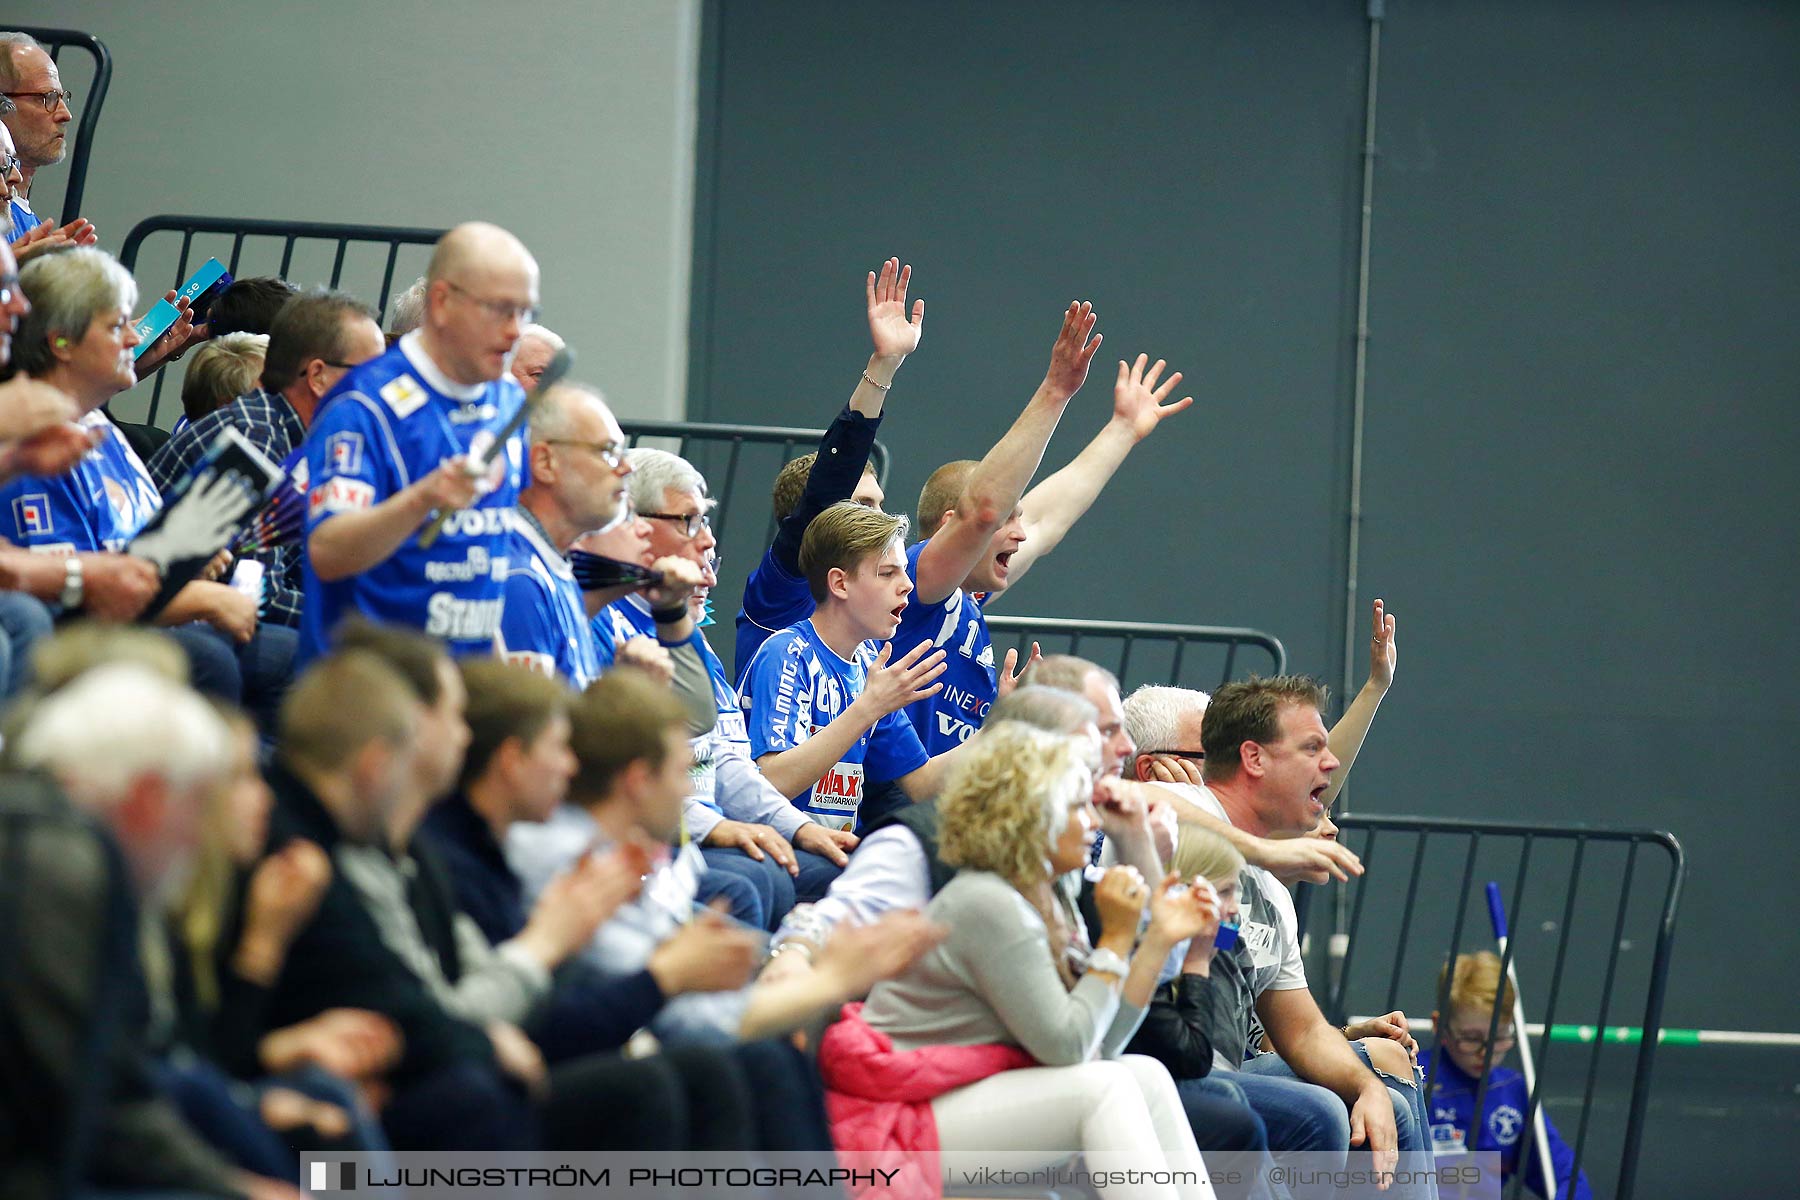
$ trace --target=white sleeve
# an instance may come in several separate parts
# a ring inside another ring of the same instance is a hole
[[[1281,960],[1278,973],[1269,985],[1269,990],[1293,990],[1307,987],[1304,963],[1300,952],[1297,915],[1292,896],[1287,887],[1270,877],[1266,890],[1270,902],[1275,911],[1281,949]]]
[[[721,741],[715,759],[714,797],[720,808],[730,819],[770,825],[791,842],[799,829],[812,820],[771,784],[740,745]]]
[[[851,855],[848,865],[831,885],[826,896],[812,906],[814,922],[822,920],[828,930],[847,918],[865,924],[890,911],[910,908],[923,910],[930,900],[930,877],[928,860],[914,833],[900,826],[887,826],[862,841]],[[778,944],[790,931],[785,923],[773,940]]]

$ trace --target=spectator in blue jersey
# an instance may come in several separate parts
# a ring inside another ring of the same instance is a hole
[[[1447,979],[1440,973],[1438,991],[1448,998],[1449,1013],[1432,1012],[1436,1048],[1431,1055],[1426,1084],[1433,1144],[1439,1155],[1460,1152],[1500,1152],[1503,1178],[1509,1182],[1520,1170],[1520,1156],[1528,1133],[1530,1091],[1520,1073],[1500,1065],[1517,1040],[1513,986],[1502,974],[1500,958],[1491,952],[1458,955]],[[1544,1130],[1549,1146],[1557,1200],[1592,1200],[1592,1191],[1584,1171],[1570,1188],[1575,1156],[1545,1111]],[[1525,1186],[1536,1196],[1550,1197],[1535,1140],[1524,1162]],[[1480,1129],[1471,1142],[1470,1129],[1484,1075],[1486,1092]],[[1499,1013],[1491,1047],[1488,1033],[1497,1006]]]
[[[1166,365],[1160,360],[1147,368],[1143,354],[1131,365],[1120,361],[1111,420],[1069,465],[1025,491],[1064,407],[1084,380],[1100,339],[1085,340],[1094,318],[1087,306],[1070,306],[1044,382],[1010,432],[981,460],[950,463],[933,473],[922,491],[917,515],[923,540],[908,551],[908,570],[917,588],[892,643],[896,656],[924,644],[944,650],[948,655],[942,690],[907,711],[927,751],[936,755],[958,744],[980,726],[997,693],[998,682],[984,608],[998,594],[1022,578],[1039,556],[1053,549],[1088,508],[1134,446],[1166,419],[1190,406],[1192,397],[1168,402],[1182,375],[1160,379]]]
[[[521,493],[513,542],[508,558],[502,631],[507,658],[563,679],[580,691],[595,680],[603,667],[590,623],[614,592],[583,591],[569,564],[568,551],[580,536],[629,518],[627,479],[632,470],[622,429],[598,392],[584,385],[564,383],[535,401],[529,420],[531,484]],[[665,584],[652,592],[650,607],[685,611],[689,592],[701,580],[700,568],[674,557],[657,565],[665,574]]]
[[[885,399],[901,363],[920,345],[925,301],[914,300],[909,320],[907,296],[911,268],[891,259],[866,279],[867,318],[874,350],[849,401],[827,430],[816,452],[786,464],[778,474],[773,493],[777,535],[746,583],[737,625],[733,678],[740,683],[751,657],[769,635],[803,621],[813,611],[813,600],[797,560],[806,525],[829,505],[849,498],[880,510],[884,496],[868,460],[879,429]]]
[[[380,356],[349,372],[309,433],[306,460],[310,478],[300,658],[304,661],[322,652],[334,627],[351,612],[424,630],[459,655],[495,652],[500,626],[506,565],[517,498],[527,480],[523,429],[496,446],[495,435],[526,401],[522,390],[506,371],[521,329],[536,316],[539,275],[537,263],[516,236],[488,223],[458,225],[440,240],[429,263],[424,323]],[[421,536],[435,513],[445,520],[429,546]]]
[[[222,429],[232,428],[276,463],[286,463],[302,443],[325,398],[353,368],[385,352],[385,342],[372,310],[346,293],[317,289],[288,300],[275,319],[261,371],[260,385],[246,391],[233,402],[174,433],[147,465],[154,484],[165,497],[193,473]],[[264,620],[298,629],[303,603],[302,555],[298,529],[289,529],[271,546],[253,553],[268,568],[263,582]]]
[[[622,586],[599,593],[607,603],[589,624],[602,671],[620,665],[634,666],[670,685],[675,681],[675,668],[670,652],[653,636],[639,636],[621,616],[616,616],[610,605],[637,589]],[[637,514],[628,504],[626,514],[610,527],[585,533],[575,544],[575,549],[643,567],[653,567],[655,562],[651,549],[653,530],[651,522]]]
[[[766,892],[772,929],[796,901],[821,898],[856,844],[854,833],[825,826],[800,812],[756,768],[738,697],[721,661],[696,625],[692,604],[686,613],[657,609],[654,597],[633,594],[611,604],[596,625],[611,625],[609,637],[653,637],[676,654],[678,690],[684,690],[682,650],[691,650],[702,666],[706,705],[711,719],[694,730],[695,779],[685,819],[712,869],[740,873]],[[716,543],[705,515],[712,505],[704,478],[690,462],[665,451],[642,447],[629,451],[631,496],[636,512],[650,524],[650,555],[660,569],[670,559],[705,570]]]
[[[136,381],[132,350],[140,341],[129,319],[136,286],[124,268],[101,250],[80,247],[32,261],[21,273],[22,286],[33,306],[22,322],[12,353],[16,367],[69,395],[83,414],[79,422],[93,440],[93,447],[67,475],[25,475],[0,486],[0,529],[9,516],[11,540],[40,551],[70,555],[68,607],[81,607],[86,599],[86,555],[126,550],[163,503],[143,464],[101,407]],[[250,708],[264,730],[273,729],[275,711],[292,670],[293,631],[259,624],[256,601],[226,585],[203,577],[184,586],[155,618],[183,645],[199,688]]]
[[[843,500],[813,520],[801,544],[800,562],[817,606],[813,616],[765,641],[752,659],[740,692],[752,754],[769,782],[815,820],[843,830],[858,827],[865,779],[895,780],[915,800],[935,795],[951,752],[933,759],[926,752],[902,709],[937,693],[945,655],[922,643],[890,662],[890,646],[874,647],[894,636],[913,589],[906,572],[904,541],[907,519]]]
[[[23,683],[32,645],[51,630],[52,606],[108,620],[129,620],[137,616],[156,594],[159,584],[156,568],[146,560],[113,554],[78,554],[69,558],[31,553],[0,537],[0,696],[11,695]],[[93,447],[89,431],[75,422],[80,414],[73,400],[60,390],[21,374],[0,384],[0,482],[22,473],[53,477],[76,466]],[[0,369],[9,366],[14,327],[29,308],[10,249],[0,243]]]
[[[93,244],[96,236],[89,222],[78,219],[58,228],[31,211],[29,192],[38,169],[61,161],[66,151],[66,127],[72,120],[72,93],[63,89],[55,62],[33,36],[21,32],[0,32],[0,92],[10,104],[0,116],[11,135],[22,181],[9,203],[13,238],[27,254],[65,246]]]

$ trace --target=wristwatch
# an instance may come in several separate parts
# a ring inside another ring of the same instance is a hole
[[[65,560],[65,577],[58,604],[66,611],[72,611],[80,608],[84,600],[84,581],[82,560],[78,556],[71,554]]]

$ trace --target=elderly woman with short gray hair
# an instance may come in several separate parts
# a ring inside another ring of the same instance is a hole
[[[21,475],[0,486],[0,532],[16,543],[43,552],[75,555],[125,551],[163,504],[143,463],[103,409],[111,398],[136,384],[134,349],[142,342],[130,314],[138,292],[130,273],[106,252],[92,248],[73,248],[36,258],[20,271],[20,284],[30,305],[13,339],[13,362],[21,371],[62,391],[74,401],[94,445],[69,473],[53,476]],[[268,730],[292,668],[294,631],[258,625],[256,599],[225,584],[198,579],[179,590],[156,618],[186,650],[199,688],[248,705]],[[74,565],[62,600],[65,610],[83,608],[84,580]]]

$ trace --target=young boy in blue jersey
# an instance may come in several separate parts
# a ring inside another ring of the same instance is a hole
[[[497,649],[514,507],[528,476],[522,429],[497,446],[494,437],[525,401],[522,389],[507,373],[508,356],[537,308],[539,271],[536,262],[515,236],[492,225],[471,222],[451,230],[439,243],[430,262],[423,324],[382,355],[352,370],[320,411],[306,440],[310,476],[300,657],[307,660],[325,650],[332,629],[350,612],[419,629],[444,641],[453,654],[490,653]],[[434,513],[448,515],[438,538],[427,548],[419,536]]]
[[[1432,1013],[1437,1046],[1430,1058],[1427,1086],[1433,1144],[1438,1153],[1499,1151],[1504,1179],[1510,1181],[1520,1168],[1520,1150],[1529,1131],[1526,1122],[1530,1096],[1522,1075],[1499,1065],[1516,1040],[1513,987],[1502,975],[1500,958],[1489,951],[1457,956],[1448,983],[1449,1014]],[[1569,1179],[1575,1156],[1545,1112],[1544,1125],[1556,1181],[1555,1200],[1593,1200],[1585,1172],[1577,1176],[1572,1192]],[[1535,1143],[1525,1161],[1525,1186],[1537,1195],[1550,1199]],[[1471,1144],[1470,1129],[1485,1066],[1488,1070],[1481,1128]],[[1489,1064],[1488,1031],[1496,1002],[1501,1013]],[[1441,972],[1438,993],[1447,994]]]
[[[825,433],[816,452],[784,465],[773,488],[777,536],[746,582],[737,627],[733,679],[741,682],[751,657],[767,637],[807,618],[813,610],[813,600],[797,559],[805,530],[815,516],[837,501],[851,498],[879,511],[884,495],[868,462],[880,425],[884,401],[898,368],[921,341],[924,301],[916,300],[908,317],[907,294],[911,269],[890,258],[879,274],[869,273],[866,283],[867,316],[874,350],[849,401]]]
[[[866,778],[894,779],[915,800],[937,793],[945,761],[928,756],[902,709],[937,693],[945,655],[922,644],[890,663],[890,648],[873,645],[892,638],[913,590],[903,549],[907,519],[845,501],[832,505],[808,526],[799,557],[817,607],[812,617],[768,639],[752,659],[740,692],[753,755],[768,781],[816,820],[845,830],[856,826]]]
[[[907,569],[916,589],[892,642],[896,656],[926,644],[948,652],[943,690],[908,708],[908,715],[928,752],[938,755],[966,741],[982,724],[997,694],[998,681],[985,615],[986,603],[1024,576],[1039,556],[1053,549],[1099,494],[1132,449],[1168,417],[1192,405],[1192,397],[1167,402],[1182,374],[1159,381],[1165,366],[1161,360],[1147,367],[1147,355],[1119,365],[1112,419],[1074,461],[1026,493],[1025,489],[1067,402],[1081,386],[1100,338],[1087,339],[1095,320],[1089,305],[1070,305],[1044,381],[1012,429],[981,461],[952,462],[932,474],[921,494],[918,516],[925,539],[908,550]]]
[[[521,494],[513,543],[508,556],[502,633],[508,659],[566,679],[576,690],[583,690],[598,677],[603,667],[590,623],[611,596],[582,591],[568,562],[568,549],[586,532],[600,530],[629,515],[626,480],[633,469],[626,456],[625,436],[599,393],[580,384],[560,384],[536,401],[529,419],[531,483]],[[698,568],[681,558],[658,563],[666,584],[653,593],[651,604],[665,608],[684,607],[689,593],[702,577]]]

